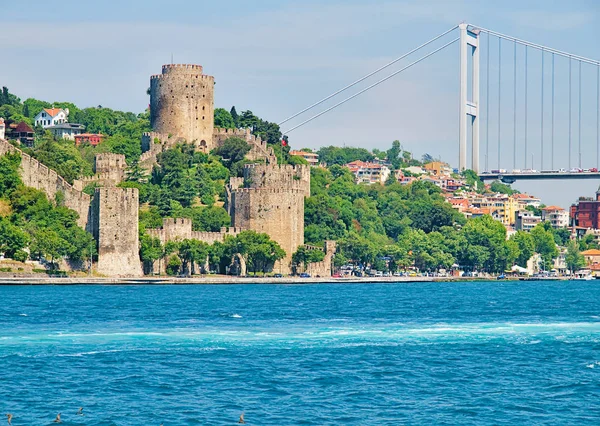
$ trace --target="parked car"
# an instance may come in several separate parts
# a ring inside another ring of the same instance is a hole
[[[282,278],[283,276],[282,274],[278,273],[277,273],[272,277],[277,278]]]
[[[298,276],[301,278],[310,278],[311,276],[310,274],[303,272],[305,273],[302,273]]]
[[[338,273],[336,273],[332,275],[332,278],[342,278],[342,275]]]
[[[595,173],[599,172],[598,171],[598,169],[596,168],[590,168],[589,171]]]

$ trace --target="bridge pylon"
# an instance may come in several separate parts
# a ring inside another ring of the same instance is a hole
[[[464,23],[459,25],[460,37],[460,80],[459,133],[459,170],[464,170],[468,168],[467,159],[467,140],[469,119],[471,120],[472,126],[472,162],[471,169],[478,173],[480,172],[479,161],[479,119],[478,115],[479,101],[479,89],[480,81],[479,74],[480,70],[479,39],[479,30],[471,27]],[[468,98],[468,77],[469,71],[468,67],[469,63],[468,58],[469,53],[472,57],[471,82],[471,99]]]

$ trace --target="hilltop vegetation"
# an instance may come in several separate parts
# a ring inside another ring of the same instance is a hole
[[[395,140],[386,151],[330,146],[321,148],[317,153],[328,168],[311,168],[311,196],[305,201],[305,242],[310,245],[323,246],[325,240],[333,239],[339,242],[336,265],[352,263],[380,270],[416,267],[422,270],[434,270],[458,264],[467,269],[501,272],[516,263],[523,266],[533,253],[539,253],[548,268],[557,254],[557,245],[569,246],[573,261],[578,261],[577,251],[594,245],[594,241],[588,238],[571,248],[568,232],[553,229],[547,224],[540,224],[530,233],[518,232],[507,240],[505,226],[488,216],[467,220],[444,200],[440,189],[431,183],[419,181],[403,186],[391,179],[384,185],[357,185],[352,174],[343,165],[356,160],[386,159],[394,170],[423,164]],[[101,152],[124,153],[129,165],[128,178],[119,186],[139,188],[140,197],[140,255],[147,268],[155,261],[163,261],[170,273],[193,272],[194,264],[209,255],[211,268],[223,271],[237,249],[246,256],[250,270],[264,271],[266,265],[282,257],[281,248],[273,244],[264,234],[246,233],[211,246],[192,241],[161,245],[160,241],[147,235],[145,229],[160,227],[165,217],[190,217],[194,231],[217,231],[231,222],[223,206],[226,183],[231,176],[241,176],[249,146],[243,139],[230,138],[218,149],[208,154],[194,152],[193,147],[184,143],[162,152],[151,174],[146,174],[138,165],[141,134],[150,129],[148,112],[136,114],[99,107],[81,109],[69,102],[46,102],[33,99],[22,101],[4,88],[0,95],[0,117],[33,124],[33,117],[43,108],[54,106],[70,110],[69,121],[85,124],[86,131],[106,134],[108,138],[96,147],[86,144],[76,147],[71,141],[56,140],[41,128],[36,128],[36,144],[28,152],[70,181],[91,174],[94,155]],[[7,155],[0,162],[1,251],[14,258],[35,258],[85,260],[91,255],[89,234],[77,227],[75,213],[63,207],[60,199],[48,200],[38,191],[23,187],[17,173],[18,157]],[[220,108],[215,109],[215,126],[229,128],[251,127],[254,134],[267,141],[275,151],[280,163],[307,164],[303,158],[289,155],[289,146],[281,146],[282,133],[277,125],[257,117],[250,111],[237,112],[234,106],[230,111]],[[301,248],[293,256],[297,265],[320,260],[323,252]],[[467,171],[463,176],[469,187],[484,193],[485,187],[474,173]],[[492,184],[491,191],[509,194],[514,192],[511,187],[497,182]],[[434,160],[426,154],[422,161]]]

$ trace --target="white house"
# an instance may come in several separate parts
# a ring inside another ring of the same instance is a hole
[[[69,109],[51,108],[45,108],[37,114],[35,118],[35,126],[41,126],[45,129],[51,126],[55,126],[59,124],[66,123],[68,120]]]
[[[5,123],[3,118],[1,116],[0,119],[0,139],[4,139],[5,137]]]
[[[62,123],[57,125],[48,127],[46,128],[58,139],[66,139],[74,141],[76,136],[82,134],[85,128],[82,124],[72,123]]]

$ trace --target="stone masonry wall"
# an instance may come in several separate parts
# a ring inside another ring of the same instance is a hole
[[[317,262],[309,263],[306,268],[306,272],[310,274],[312,278],[313,277],[330,277],[332,268],[333,260],[334,255],[336,250],[336,241],[325,241],[325,257],[322,262]]]
[[[124,180],[127,166],[124,155],[111,153],[101,153],[95,155],[94,176],[83,177],[74,181],[73,187],[81,192],[89,183],[96,183],[101,186],[115,186]]]
[[[155,132],[184,138],[187,142],[196,145],[200,150],[209,151],[213,148],[214,110],[214,77],[203,74],[201,65],[177,64],[171,64],[162,66],[162,74],[151,76],[150,89],[151,125]]]
[[[0,139],[0,155],[4,155],[8,152],[18,152],[21,156],[21,177],[25,185],[45,192],[47,196],[50,200],[54,200],[57,193],[61,191],[64,195],[64,205],[69,208],[77,212],[79,216],[77,222],[79,226],[85,229],[89,220],[90,200],[90,196],[77,190],[63,178],[54,171],[12,145],[5,140]]]
[[[245,140],[249,144],[251,149],[246,156],[247,160],[256,161],[262,160],[268,164],[277,164],[277,158],[272,148],[268,145],[266,141],[262,141],[261,138],[252,134],[250,129],[237,129],[219,128],[215,127],[214,129],[213,140],[214,146],[217,147],[224,143],[224,141],[231,137],[237,137]]]
[[[244,181],[246,186],[252,188],[296,189],[303,192],[306,197],[310,196],[310,167],[305,165],[279,165],[257,164],[245,165],[244,172]]]
[[[291,256],[304,241],[304,201],[305,193],[297,189],[246,188],[239,188],[231,191],[232,221],[233,227],[253,230],[257,232],[266,233],[286,251],[286,257],[275,266],[275,271],[287,274],[291,272]]]
[[[160,239],[161,243],[165,244],[167,242],[188,239],[196,239],[211,244],[218,241],[223,242],[226,235],[235,236],[241,232],[241,229],[233,227],[224,227],[218,232],[192,231],[192,220],[188,218],[164,218],[162,228],[146,229],[149,235]]]
[[[142,276],[142,269],[139,257],[138,224],[139,194],[137,188],[127,188],[105,187],[96,189],[93,201],[92,216],[92,231],[98,243],[98,252],[99,256],[97,268],[99,273],[109,276]]]

